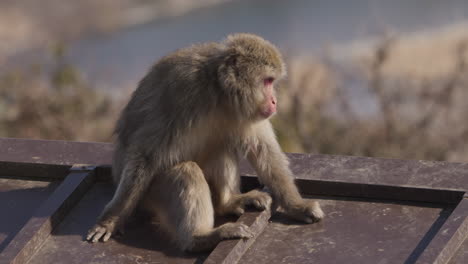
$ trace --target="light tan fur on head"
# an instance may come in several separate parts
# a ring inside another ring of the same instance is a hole
[[[226,38],[225,43],[229,50],[233,50],[233,53],[244,57],[248,60],[250,59],[257,63],[256,68],[253,63],[248,61],[244,67],[252,70],[256,69],[262,69],[257,66],[266,66],[263,70],[271,71],[270,74],[282,78],[286,76],[286,68],[280,52],[272,43],[256,35],[243,33],[230,35]],[[251,74],[256,72],[250,72]]]
[[[226,47],[223,64],[219,68],[218,73],[218,77],[222,86],[229,92],[232,103],[237,112],[243,112],[245,118],[249,119],[256,114],[257,107],[265,98],[258,87],[263,85],[264,78],[272,78],[274,82],[283,78],[286,74],[285,64],[279,51],[274,45],[260,37],[252,34],[241,33],[228,36],[224,43]]]
[[[127,217],[140,202],[148,206],[161,220],[161,224],[173,234],[174,241],[184,250],[197,251],[210,249],[223,239],[251,237],[251,233],[246,226],[239,223],[230,223],[214,228],[214,214],[242,214],[246,205],[252,205],[261,210],[269,208],[271,203],[271,195],[256,190],[241,194],[239,190],[238,157],[244,153],[258,173],[259,180],[267,186],[276,202],[282,207],[285,213],[296,219],[307,222],[319,221],[324,215],[316,201],[303,201],[297,189],[286,157],[280,148],[268,118],[276,112],[277,99],[274,87],[276,81],[284,77],[286,73],[284,62],[278,49],[271,43],[256,35],[242,33],[229,35],[223,42],[199,44],[172,53],[159,60],[141,81],[121,115],[116,127],[117,140],[113,163],[113,175],[117,188],[113,198],[105,208],[96,225],[89,231],[87,239],[94,242],[108,239],[117,227],[122,225]]]

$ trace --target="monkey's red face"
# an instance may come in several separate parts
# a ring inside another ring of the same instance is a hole
[[[263,101],[260,106],[260,114],[262,118],[268,118],[274,114],[276,113],[277,105],[277,100],[275,95],[274,86],[274,80],[276,80],[272,77],[268,77],[263,79],[263,85],[262,90],[263,96]]]

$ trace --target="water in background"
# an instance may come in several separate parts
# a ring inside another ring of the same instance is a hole
[[[468,19],[468,1],[464,0],[354,0],[350,1],[334,0],[288,0],[241,0],[230,2],[213,7],[194,11],[186,15],[153,22],[102,36],[95,36],[73,43],[69,50],[69,58],[83,70],[89,80],[97,83],[99,87],[112,88],[135,84],[145,73],[151,64],[168,52],[197,42],[218,41],[224,38],[227,34],[235,32],[249,32],[258,34],[278,45],[284,51],[295,54],[312,53],[319,53],[324,46],[345,45],[354,41],[377,35],[389,29],[399,32],[409,32],[451,24]]]

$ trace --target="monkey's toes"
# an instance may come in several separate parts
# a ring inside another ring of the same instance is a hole
[[[108,241],[112,234],[112,231],[107,228],[100,225],[96,225],[91,229],[89,230],[87,235],[86,240],[90,241],[90,242],[94,243],[98,241],[102,238],[103,243],[104,242]]]
[[[254,235],[254,233],[250,231],[249,227],[243,224],[239,223],[226,223],[220,227],[220,234],[222,238],[232,239],[237,238],[252,238]]]
[[[272,203],[272,199],[270,195],[268,193],[256,190],[252,191],[251,191],[244,201],[245,204],[253,205],[256,209],[263,210],[270,208]]]
[[[252,203],[256,208],[260,210],[264,210],[269,208],[271,207],[272,199],[270,195],[266,193],[260,192],[259,192],[258,196],[254,198]]]
[[[233,214],[237,216],[240,216],[244,214],[245,210],[242,206],[238,206],[233,209]]]

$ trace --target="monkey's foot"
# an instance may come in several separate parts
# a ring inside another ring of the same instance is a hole
[[[242,194],[236,196],[232,198],[230,205],[222,212],[225,214],[234,214],[240,216],[245,212],[245,207],[250,205],[255,207],[256,209],[261,210],[269,209],[271,207],[272,199],[268,193],[256,190],[252,190],[252,191]]]
[[[272,203],[272,199],[271,197],[268,193],[256,190],[254,190],[247,193],[244,199],[244,205],[252,205],[256,208],[260,210],[265,210],[270,208]]]
[[[295,219],[301,221],[308,223],[311,223],[320,221],[325,216],[324,213],[320,207],[319,203],[316,201],[304,201],[301,203],[293,206],[289,208],[284,209],[286,214]]]
[[[250,238],[254,237],[254,233],[250,231],[248,226],[240,223],[226,223],[214,229],[208,233],[202,234],[194,235],[192,242],[188,245],[182,245],[183,249],[190,252],[200,252],[212,249],[220,242],[227,239]]]
[[[109,222],[107,223],[101,223],[97,224],[92,228],[89,230],[86,239],[87,240],[93,243],[99,241],[102,237],[102,241],[105,242],[109,240],[114,231],[116,226],[114,222]]]
[[[221,239],[226,239],[245,238],[252,238],[255,234],[249,230],[249,227],[243,224],[239,223],[227,223],[220,226],[216,229],[216,232],[220,238]]]

